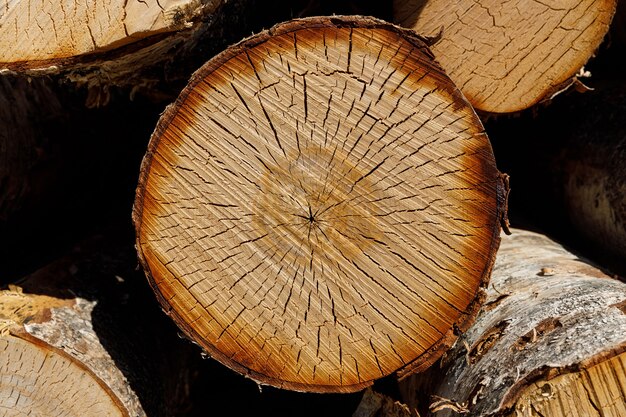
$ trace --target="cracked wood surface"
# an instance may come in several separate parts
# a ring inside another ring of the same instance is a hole
[[[626,352],[584,370],[558,376],[548,381],[536,382],[530,385],[521,395],[514,410],[508,417],[551,417],[555,416],[580,417],[620,417],[626,415]]]
[[[105,384],[74,359],[60,350],[56,349],[37,339],[26,336],[23,338],[12,335],[0,335],[0,415],[9,417],[36,416],[70,416],[87,415],[97,417],[131,416],[122,409],[114,396],[110,393]]]
[[[433,37],[435,41],[431,48],[438,61],[474,107],[482,111],[494,113],[504,113],[522,110],[551,97],[572,83],[579,71],[593,55],[607,32],[616,7],[616,0],[562,0],[554,2],[545,2],[537,0],[512,1],[486,0],[454,1],[394,0],[394,21],[425,36]]]
[[[86,54],[106,51],[159,34],[183,29],[191,25],[191,20],[208,10],[214,10],[220,2],[216,1],[180,0],[110,0],[99,2],[72,2],[36,0],[6,0],[0,6],[0,67],[13,68],[23,66],[27,67],[53,65],[60,60]]]
[[[145,415],[133,391],[129,388],[128,383],[98,339],[91,325],[91,312],[95,304],[79,297],[63,299],[45,295],[26,294],[18,287],[0,292],[0,416],[75,416],[79,415],[100,416],[141,416]]]
[[[626,284],[608,277],[599,270],[583,261],[543,235],[514,229],[512,236],[503,238],[493,271],[485,302],[476,321],[441,361],[441,366],[435,365],[429,376],[414,376],[403,386],[405,402],[415,407],[421,389],[468,410],[467,416],[596,416],[623,416],[626,405],[624,365],[626,346]],[[458,415],[449,408],[436,413],[437,417]],[[587,414],[590,408],[599,408]]]
[[[143,162],[133,215],[136,227],[138,251],[151,284],[165,310],[187,334],[217,360],[259,382],[291,389],[313,391],[356,391],[401,368],[404,373],[425,368],[436,359],[471,322],[481,302],[499,240],[500,222],[505,214],[505,189],[484,130],[472,109],[435,62],[421,38],[398,27],[365,17],[335,17],[294,20],[241,42],[213,59],[197,72],[175,104],[167,109],[156,129]]]

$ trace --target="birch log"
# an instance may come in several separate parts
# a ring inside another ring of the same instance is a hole
[[[414,406],[422,392],[427,392],[436,397],[430,401],[430,415],[441,416],[465,415],[470,416],[546,417],[583,416],[618,417],[626,414],[626,284],[610,278],[544,236],[521,230],[513,230],[512,236],[503,239],[494,268],[487,299],[475,323],[427,376],[414,376],[403,384],[405,401]]]
[[[505,215],[506,189],[503,176],[497,171],[489,143],[476,114],[436,64],[421,37],[384,22],[359,16],[293,20],[237,44],[201,67],[174,105],[168,108],[158,124],[142,166],[134,210],[138,251],[150,282],[163,307],[187,335],[219,361],[261,383],[305,391],[356,391],[400,369],[401,374],[424,368],[434,361],[470,323],[482,300]]]
[[[555,94],[574,84],[581,69],[593,55],[607,32],[616,8],[616,0],[587,1],[567,0],[555,2],[528,1],[505,2],[493,0],[464,0],[452,2],[445,0],[394,0],[394,21],[423,35],[433,38],[432,50],[439,62],[475,108],[488,113],[507,113],[522,110],[542,101],[551,99]]]

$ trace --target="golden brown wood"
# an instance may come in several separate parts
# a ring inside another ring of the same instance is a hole
[[[489,142],[475,113],[433,60],[421,37],[381,21],[363,18],[333,17],[291,21],[239,43],[214,59],[197,72],[176,103],[165,112],[156,129],[142,167],[134,210],[139,256],[164,309],[188,335],[219,361],[259,382],[291,389],[315,391],[356,391],[401,368],[406,372],[425,368],[456,339],[455,329],[465,329],[478,309],[490,271],[505,210],[505,186],[495,166]]]
[[[191,392],[201,360],[197,349],[179,338],[176,329],[159,311],[147,287],[133,287],[142,274],[136,271],[136,255],[131,245],[121,244],[116,234],[116,239],[93,237],[77,246],[72,252],[29,275],[0,293],[0,415],[74,416],[119,415],[137,417],[165,417],[186,415],[191,403]],[[45,366],[37,373],[42,362]]]
[[[49,75],[88,88],[87,107],[96,107],[108,104],[112,87],[121,87],[131,90],[131,96],[139,92],[159,100],[165,97],[174,97],[181,89],[170,85],[187,80],[191,72],[199,65],[196,57],[216,53],[215,46],[229,41],[230,27],[240,20],[236,13],[229,14],[227,9],[240,9],[239,0],[231,0],[227,8],[223,0],[196,1],[192,0],[109,0],[98,2],[47,2],[32,0],[6,1],[0,8],[0,76],[8,73],[36,77]]]
[[[19,338],[13,335],[1,335],[0,343],[0,416],[28,416],[32,415],[51,416],[73,416],[77,415],[102,416],[130,416],[107,388],[105,384],[72,357],[36,339],[32,340]]]
[[[498,0],[458,1],[452,2],[445,0],[394,0],[394,21],[423,35],[435,38],[431,47],[437,59],[475,108],[486,112],[503,113],[519,111],[551,97],[573,83],[578,72],[592,56],[607,32],[616,7],[616,0],[564,0],[556,2],[530,1],[503,2]]]
[[[104,52],[146,39],[165,33],[178,31],[193,26],[192,20],[213,11],[222,3],[218,0],[204,2],[163,0],[138,1],[134,0],[109,0],[102,2],[47,2],[32,0],[18,0],[6,3],[0,10],[0,68],[6,68],[11,70],[34,69],[46,70],[50,66],[61,65],[80,56]]]
[[[509,417],[618,417],[626,415],[626,352],[586,369],[559,376],[548,381],[534,382],[522,393]]]
[[[512,236],[503,238],[493,271],[487,299],[475,322],[442,360],[439,366],[435,365],[428,375],[416,375],[403,382],[403,398],[413,408],[421,401],[422,410],[433,400],[422,398],[425,394],[438,396],[438,404],[445,405],[440,411],[423,415],[457,416],[460,409],[468,416],[531,416],[535,417],[606,416],[623,415],[626,406],[624,364],[626,357],[626,284],[610,278],[541,234],[514,229]]]

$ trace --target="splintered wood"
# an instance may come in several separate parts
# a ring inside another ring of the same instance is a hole
[[[587,369],[559,376],[549,381],[539,381],[532,384],[523,391],[513,411],[508,417],[566,417],[621,417],[626,415],[626,353],[621,354]]]
[[[488,112],[499,113],[519,111],[547,99],[572,84],[581,69],[593,55],[607,32],[616,7],[616,0],[561,0],[556,2],[530,1],[504,2],[497,0],[451,1],[443,0],[394,0],[394,21],[425,36],[433,37],[435,41],[431,48],[437,60],[475,108]]]
[[[150,282],[165,310],[187,334],[217,360],[259,382],[285,388],[310,391],[356,391],[401,368],[405,372],[422,369],[432,363],[470,323],[480,305],[498,244],[500,224],[505,212],[505,185],[495,165],[489,142],[475,113],[434,61],[422,39],[410,32],[374,19],[335,17],[298,20],[285,23],[233,46],[200,69],[174,105],[167,109],[157,126],[143,164],[134,210],[138,251]]]

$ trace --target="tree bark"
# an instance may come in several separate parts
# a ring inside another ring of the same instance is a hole
[[[616,0],[591,1],[565,1],[553,6],[542,2],[457,1],[452,4],[445,0],[426,1],[422,0],[394,0],[394,21],[423,35],[433,38],[432,50],[438,61],[476,109],[489,113],[506,113],[519,111],[551,98],[575,83],[580,70],[593,55],[607,32],[616,7]]]
[[[430,415],[443,416],[463,415],[476,416],[617,416],[626,413],[626,401],[624,364],[626,360],[626,284],[612,279],[542,235],[515,229],[512,236],[503,239],[494,268],[486,302],[474,324],[428,375],[417,375],[402,383],[405,401],[413,407],[426,392],[438,397],[425,403],[431,404]]]
[[[0,295],[5,334],[0,337],[0,349],[3,359],[0,369],[0,376],[5,383],[0,385],[0,410],[9,411],[14,415],[25,415],[32,413],[39,415],[146,416],[136,395],[110,356],[99,342],[91,324],[90,315],[94,304],[79,298],[71,300],[56,299],[48,297],[27,295],[18,291],[3,291]],[[21,314],[26,309],[29,313],[29,323],[14,319],[13,314]],[[10,306],[14,311],[6,311]]]
[[[500,222],[505,221],[507,191],[504,177],[497,171],[488,141],[473,110],[436,64],[421,37],[378,20],[356,17],[331,17],[290,21],[235,45],[200,68],[174,105],[167,109],[156,128],[143,163],[134,210],[138,250],[148,278],[165,310],[188,336],[220,362],[261,383],[303,391],[356,391],[393,372],[408,373],[423,369],[436,360],[471,321],[480,305],[499,239]]]

